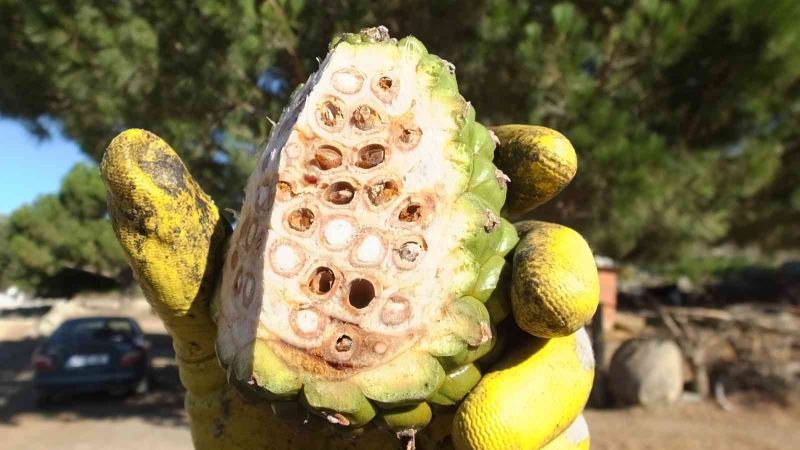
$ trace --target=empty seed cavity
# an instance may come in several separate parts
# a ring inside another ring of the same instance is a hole
[[[375,78],[371,84],[371,89],[374,95],[384,103],[391,103],[397,95],[399,90],[399,81],[391,76],[385,74]]]
[[[358,152],[357,157],[356,166],[363,169],[370,169],[375,167],[384,162],[386,154],[386,150],[384,146],[379,144],[371,144],[361,148]]]
[[[324,171],[334,169],[341,166],[343,157],[342,156],[342,152],[337,148],[331,145],[322,145],[317,147],[314,154],[314,159],[313,163],[320,169]]]
[[[395,245],[392,257],[395,264],[402,269],[410,269],[416,266],[421,259],[424,252],[427,251],[427,245],[425,241],[422,237],[413,237],[400,240],[399,245]]]
[[[306,232],[311,228],[315,220],[315,216],[314,212],[307,208],[299,208],[288,214],[287,221],[288,226],[293,230],[300,232]]]
[[[418,145],[422,136],[422,131],[412,120],[401,120],[392,124],[390,132],[392,143],[397,147],[403,150],[408,150],[412,149]]]
[[[290,199],[296,195],[290,183],[285,181],[278,181],[276,188],[277,196],[276,194],[277,199],[284,201]]]
[[[355,195],[355,188],[350,182],[341,181],[330,184],[324,194],[325,200],[336,205],[347,205],[352,201]]]
[[[342,130],[345,122],[342,101],[334,97],[331,97],[317,105],[316,112],[316,120],[321,127],[327,131],[333,132]]]
[[[422,251],[422,247],[419,243],[415,242],[407,242],[402,244],[398,252],[399,257],[404,260],[410,262],[415,262],[419,257]]]
[[[335,274],[329,267],[317,267],[312,273],[308,283],[309,290],[318,295],[324,295],[332,290],[335,282]]]
[[[380,206],[388,203],[394,200],[399,194],[399,187],[395,181],[391,180],[383,180],[370,185],[367,188],[367,195],[371,204],[375,206]]]
[[[349,286],[348,303],[356,309],[364,309],[370,304],[375,297],[375,288],[371,281],[361,278],[352,281]]]
[[[334,365],[347,364],[356,354],[363,342],[360,328],[353,326],[342,326],[335,330],[330,334],[326,334],[326,338],[322,348],[322,355],[329,363],[333,363]]]
[[[403,222],[417,222],[421,219],[422,215],[422,206],[418,203],[414,202],[410,202],[409,204],[402,208],[398,215],[398,219]]]
[[[372,108],[366,105],[359,105],[354,111],[350,122],[358,129],[362,131],[369,131],[373,130],[380,125],[381,119],[378,113]]]
[[[346,94],[353,94],[357,92],[362,88],[364,80],[364,76],[354,68],[344,68],[336,71],[332,76],[332,83],[335,89],[340,92]]]
[[[353,340],[347,335],[342,335],[336,340],[335,347],[336,351],[342,353],[350,351],[353,345]]]

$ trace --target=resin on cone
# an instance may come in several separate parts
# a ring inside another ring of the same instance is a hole
[[[431,419],[429,404],[458,402],[479,379],[475,367],[472,363],[490,350],[494,342],[491,318],[484,304],[497,284],[507,254],[517,242],[516,230],[499,215],[505,200],[507,177],[492,164],[495,141],[492,134],[474,120],[474,109],[458,92],[453,65],[429,53],[416,38],[392,39],[383,26],[337,37],[320,67],[293,95],[248,182],[244,204],[228,250],[214,315],[219,329],[217,344],[220,360],[228,369],[229,379],[247,395],[268,400],[296,400],[336,425],[359,427],[379,416],[396,431],[417,430]]]

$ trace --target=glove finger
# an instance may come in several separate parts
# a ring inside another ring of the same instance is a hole
[[[495,450],[516,448],[537,449],[552,441],[568,427],[580,413],[588,398],[594,375],[594,361],[590,341],[584,329],[563,338],[543,339],[520,334],[516,348],[484,377],[458,408],[453,424],[453,442],[456,450]]]
[[[573,333],[591,319],[599,303],[599,283],[597,271],[592,253],[586,241],[574,230],[557,224],[535,221],[517,223],[517,230],[526,231],[514,253],[511,286],[511,304],[515,320],[519,327],[531,334],[541,337],[558,337]]]
[[[541,450],[589,450],[590,446],[590,436],[587,421],[580,414],[570,426],[548,444],[544,446]]]
[[[500,142],[495,152],[494,164],[512,180],[508,186],[504,215],[511,218],[519,217],[548,201],[569,184],[577,171],[577,160],[575,152],[569,141],[561,134],[548,128],[529,125],[504,125],[491,128]]]
[[[117,237],[148,300],[170,331],[179,360],[199,366],[214,358],[215,328],[208,311],[216,274],[222,261],[222,250],[229,228],[212,201],[195,182],[173,149],[157,136],[145,130],[131,129],[120,134],[108,146],[101,165],[101,173],[107,188],[110,215]]]

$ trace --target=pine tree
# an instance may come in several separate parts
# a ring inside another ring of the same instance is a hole
[[[78,164],[64,177],[59,194],[43,195],[30,204],[15,210],[5,222],[0,224],[0,281],[47,294],[60,294],[52,285],[56,279],[62,278],[65,269],[75,274],[86,273],[113,279],[122,277],[126,272],[126,265],[122,251],[117,243],[107,215],[105,189],[96,167],[85,164]]]
[[[556,220],[579,229],[598,252],[625,260],[667,260],[700,253],[729,240],[780,247],[800,244],[796,223],[800,216],[800,193],[797,188],[800,93],[800,4],[795,0],[669,0],[547,1],[508,0],[454,1],[281,0],[224,2],[219,0],[157,2],[84,0],[27,2],[0,0],[0,114],[25,120],[32,131],[42,133],[41,118],[53,116],[95,161],[111,138],[125,127],[145,127],[169,140],[222,208],[239,209],[244,183],[259,147],[294,87],[313,71],[332,34],[379,23],[387,25],[394,35],[414,34],[455,65],[463,95],[475,104],[480,120],[490,124],[517,122],[541,124],[559,130],[571,139],[580,156],[579,174],[573,185],[534,217]]]

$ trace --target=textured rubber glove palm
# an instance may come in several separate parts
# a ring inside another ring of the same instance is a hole
[[[400,448],[400,442],[393,434],[373,426],[344,434],[329,427],[308,426],[306,415],[298,408],[298,421],[286,419],[285,409],[297,408],[297,403],[275,404],[247,399],[228,383],[215,353],[216,330],[210,311],[230,229],[208,196],[199,187],[173,150],[163,141],[147,131],[133,129],[120,134],[109,146],[100,169],[109,193],[109,207],[114,228],[146,296],[173,336],[195,446],[200,449],[373,449]],[[514,255],[515,270],[505,270],[511,277],[499,286],[486,304],[498,321],[512,310],[510,291],[528,292],[533,285],[553,286],[514,300],[515,319],[529,332],[544,328],[547,339],[525,335],[509,320],[500,326],[514,347],[500,356],[501,345],[495,346],[500,362],[490,369],[457,410],[437,410],[432,421],[417,437],[417,448],[498,449],[536,449],[551,443],[552,448],[584,448],[589,444],[585,424],[579,416],[592,382],[593,362],[585,333],[575,329],[588,319],[596,306],[597,275],[586,242],[558,225],[529,222],[518,228],[525,234]],[[495,128],[501,144],[495,163],[505,172],[513,175],[507,197],[515,215],[537,206],[562,189],[575,172],[574,153],[565,138],[550,130],[523,125]],[[542,171],[543,161],[558,161]],[[529,264],[533,258],[549,262],[542,264]],[[565,318],[547,323],[549,316]],[[515,176],[528,173],[540,173],[536,176]],[[536,304],[526,308],[525,301]]]

